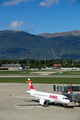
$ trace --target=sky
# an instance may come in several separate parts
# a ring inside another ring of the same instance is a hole
[[[80,0],[0,0],[0,31],[5,30],[13,30],[20,31],[22,30],[31,34],[38,35],[38,34],[47,33],[65,32],[70,31],[76,30],[80,30]]]

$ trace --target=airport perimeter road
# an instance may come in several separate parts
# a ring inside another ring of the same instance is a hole
[[[0,77],[55,77],[68,78],[80,78],[80,75],[0,75]]]
[[[64,106],[59,104],[53,105],[50,104],[48,107],[43,107],[39,105],[39,103],[35,101],[30,99],[27,99],[13,98],[8,95],[11,94],[15,96],[21,96],[25,97],[23,96],[29,97],[29,95],[24,92],[27,90],[29,90],[29,86],[26,82],[26,84],[14,83],[0,83],[0,120],[80,120],[80,107],[78,107],[78,104],[69,103],[71,104],[66,108],[62,107]],[[52,88],[52,84],[34,84],[34,88],[40,91],[48,92],[52,91],[53,87]]]

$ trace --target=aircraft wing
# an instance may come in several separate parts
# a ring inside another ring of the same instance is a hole
[[[8,94],[12,97],[17,98],[21,98],[25,99],[30,98],[34,98],[32,97],[28,97],[18,96],[14,96],[10,94]]]

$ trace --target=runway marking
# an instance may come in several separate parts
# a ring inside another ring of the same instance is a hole
[[[71,110],[69,108],[65,108],[67,110]]]
[[[28,107],[20,106],[15,109],[33,109],[35,107],[29,107],[31,106]]]
[[[0,102],[0,104],[5,102],[9,100],[5,100],[5,101]]]

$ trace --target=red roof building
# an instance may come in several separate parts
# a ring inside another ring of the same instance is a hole
[[[63,64],[54,64],[54,66],[59,67],[63,66],[61,65]]]
[[[55,69],[56,68],[59,68],[63,65],[61,64],[54,64]]]

